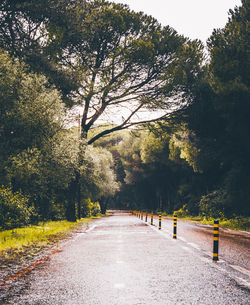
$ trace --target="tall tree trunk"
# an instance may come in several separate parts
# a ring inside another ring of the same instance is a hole
[[[80,219],[81,219],[82,215],[81,206],[81,189],[80,178],[80,174],[78,170],[77,169],[76,176],[76,189],[77,205],[77,218]]]
[[[68,221],[70,221],[75,222],[76,220],[76,185],[76,181],[74,178],[71,183],[69,189],[68,203],[66,213],[66,217]]]
[[[107,209],[107,203],[108,199],[105,199],[103,196],[99,201],[99,202],[101,209],[101,214],[105,214]]]

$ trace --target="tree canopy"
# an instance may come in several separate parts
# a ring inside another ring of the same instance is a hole
[[[203,214],[214,217],[238,215],[249,215],[250,185],[250,147],[248,136],[250,132],[248,27],[249,21],[249,0],[242,0],[242,6],[229,11],[229,20],[225,27],[214,31],[208,41],[208,58],[206,62],[202,43],[198,40],[192,41],[184,37],[168,26],[163,27],[153,17],[130,10],[128,6],[101,0],[86,1],[82,0],[25,1],[3,0],[0,5],[0,178],[4,185],[1,189],[3,207],[12,214],[15,223],[20,224],[17,214],[22,218],[27,210],[26,222],[44,219],[57,219],[66,218],[73,220],[100,208],[104,213],[108,204],[118,207],[173,211],[179,209],[181,213]],[[76,116],[81,111],[81,130],[69,122],[70,115]]]
[[[82,137],[87,138],[88,132],[105,114],[116,115],[120,114],[118,119],[119,123],[114,128],[105,130],[87,141],[90,144],[100,137],[114,131],[130,127],[148,121],[144,115],[138,116],[139,111],[145,110],[161,110],[156,118],[167,116],[169,112],[183,107],[188,104],[186,81],[196,74],[202,57],[201,46],[198,42],[190,42],[182,36],[178,35],[176,31],[169,27],[162,28],[155,19],[142,13],[136,13],[132,11],[125,5],[96,0],[89,3],[83,11],[79,9],[78,40],[71,43],[65,51],[61,61],[65,69],[78,76],[77,89],[72,91],[70,97],[75,105],[79,105],[83,108],[82,119]]]

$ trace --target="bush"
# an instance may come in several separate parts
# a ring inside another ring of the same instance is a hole
[[[96,216],[101,213],[101,210],[99,202],[95,202],[93,203],[92,204],[91,211],[91,215],[94,216]]]
[[[81,202],[81,213],[82,217],[90,217],[91,215],[91,203],[92,205],[90,198],[86,198],[88,199],[83,199]]]
[[[182,217],[190,215],[190,213],[187,207],[187,204],[184,204],[183,207],[178,210],[174,212],[175,215],[179,217],[182,216]]]
[[[11,229],[24,226],[30,224],[31,220],[34,215],[34,208],[29,206],[29,198],[25,196],[19,192],[13,193],[11,188],[2,186],[0,188],[0,230]]]
[[[199,204],[200,208],[200,212],[202,216],[216,218],[224,218],[226,210],[229,209],[225,191],[220,189],[210,193],[205,196],[202,196],[202,197]]]
[[[97,215],[101,213],[101,211],[100,204],[97,202],[92,203],[90,198],[87,198],[82,200],[82,213],[81,213],[83,217],[97,216]]]

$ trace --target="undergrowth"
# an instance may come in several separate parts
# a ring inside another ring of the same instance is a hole
[[[240,230],[250,232],[250,217],[237,217],[230,219],[226,219],[224,218],[218,219],[220,224],[220,227],[226,228],[234,230]],[[185,221],[189,221],[197,223],[205,224],[209,225],[213,225],[214,223],[214,218],[198,216],[190,216],[186,215],[188,216],[178,216],[178,218]]]
[[[0,252],[5,251],[11,249],[20,249],[24,247],[28,247],[33,245],[37,247],[46,246],[47,244],[54,243],[67,236],[67,234],[75,229],[81,225],[99,217],[91,217],[89,218],[84,218],[76,222],[62,221],[52,221],[41,223],[35,226],[31,226],[22,228],[18,228],[4,231],[0,232]]]

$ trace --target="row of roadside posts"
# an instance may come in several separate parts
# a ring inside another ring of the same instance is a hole
[[[219,260],[218,254],[219,246],[219,222],[218,220],[214,220],[213,243],[213,261],[215,262]],[[173,239],[177,239],[177,215],[173,215]],[[132,213],[138,217],[139,219],[143,220],[144,213],[139,211],[133,211]],[[158,216],[158,229],[161,230],[162,228],[162,216],[160,213]],[[154,225],[154,214],[152,211],[151,216],[151,220],[150,221],[151,225]],[[148,217],[150,214],[149,215],[146,211],[145,216],[145,222],[148,222]]]

